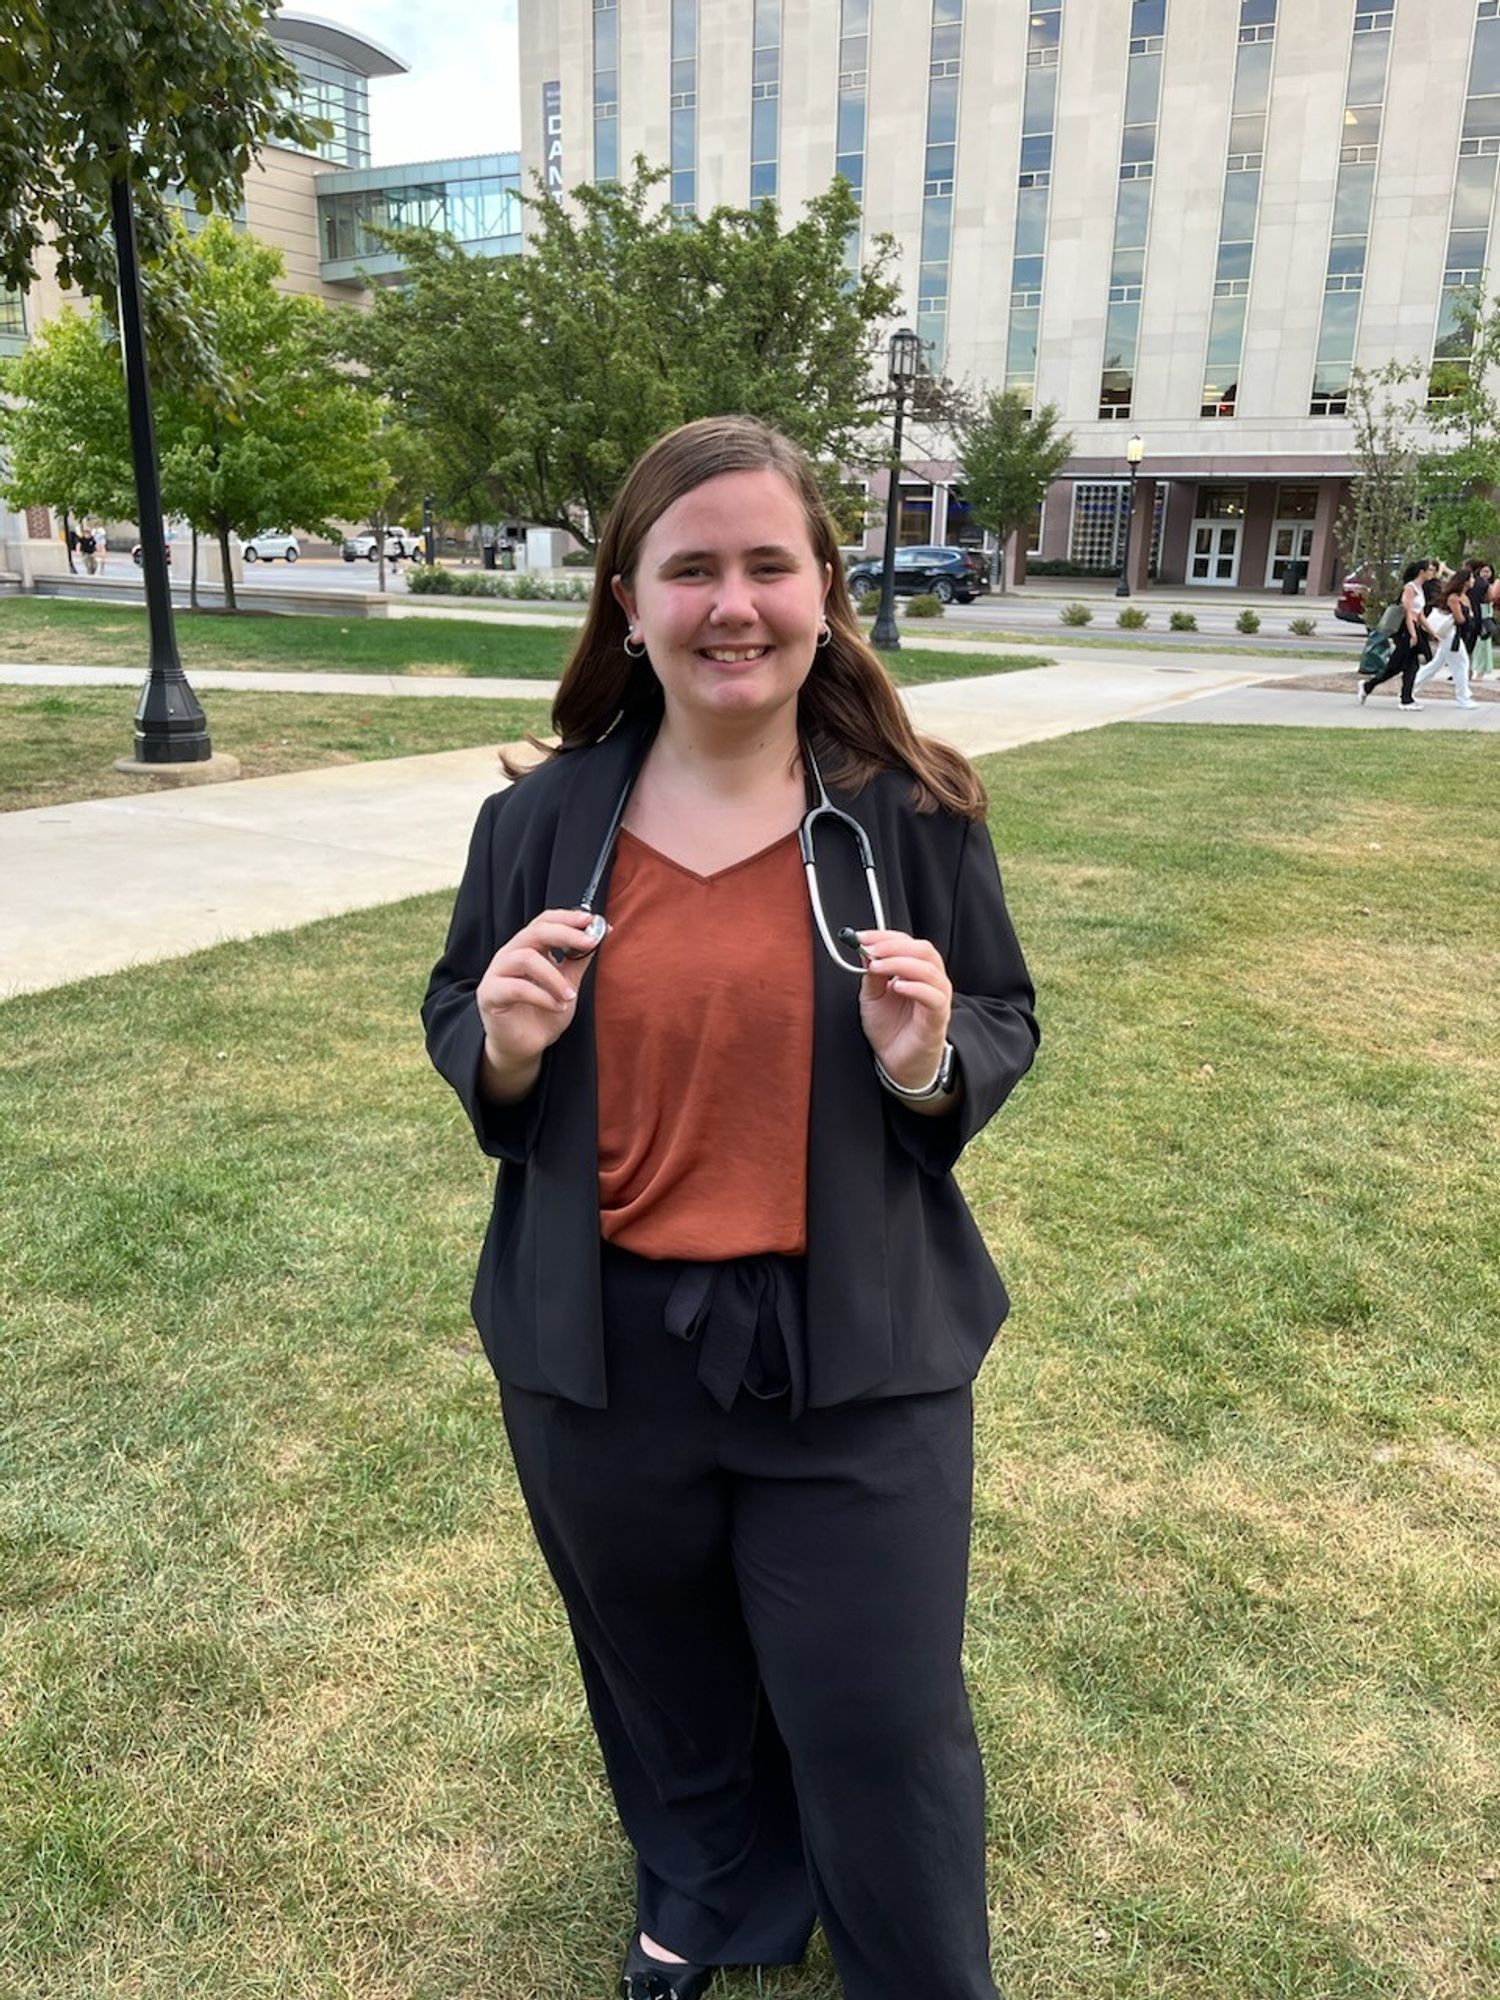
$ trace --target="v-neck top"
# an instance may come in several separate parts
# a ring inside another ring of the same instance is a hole
[[[802,1256],[806,1247],[807,1148],[813,1037],[811,919],[796,834],[708,876],[699,874],[621,830],[609,883],[607,909],[611,929],[593,967],[600,1215],[603,1238],[644,1257],[713,1261],[771,1253]]]

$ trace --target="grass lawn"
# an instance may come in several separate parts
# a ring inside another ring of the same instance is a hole
[[[282,694],[215,689],[205,702],[214,748],[239,757],[245,778],[331,765],[506,742],[548,727],[551,708],[544,702]],[[136,694],[125,688],[42,689],[0,686],[0,811],[142,792],[143,783],[111,768],[114,758],[131,754]]]
[[[1499,988],[1492,746],[1475,738],[1126,726],[1021,749],[985,765],[1012,904],[1039,981],[1046,1039],[1039,1069],[964,1162],[965,1185],[1019,1303],[981,1378],[969,1669],[987,1762],[996,1961],[1010,2000],[1483,2000],[1500,1990],[1500,1380]],[[632,1891],[577,1690],[565,1625],[527,1531],[465,1305],[490,1176],[420,1048],[414,1014],[448,901],[436,896],[10,1003],[0,1010],[0,1463],[0,1991],[35,2000],[317,1995],[363,2000],[593,2000],[610,1990]],[[725,1980],[725,1999],[833,2000],[822,1944],[801,1972]]]
[[[570,628],[521,625],[496,611],[489,621],[417,617],[395,620],[244,613],[237,615],[177,612],[175,618],[180,656],[190,676],[195,668],[342,671],[555,679],[561,672],[575,634]],[[146,667],[145,613],[142,609],[51,599],[0,598],[0,660],[16,663]],[[890,660],[897,683],[990,674],[1051,664],[1049,656],[1034,652],[997,658],[992,653],[918,655],[903,652]]]

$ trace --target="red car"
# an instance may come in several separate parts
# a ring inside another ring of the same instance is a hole
[[[1369,570],[1362,569],[1349,574],[1343,581],[1341,593],[1335,604],[1335,615],[1337,619],[1363,626],[1365,622],[1363,608],[1365,594],[1372,580]]]

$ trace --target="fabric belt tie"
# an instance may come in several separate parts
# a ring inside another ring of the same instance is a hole
[[[684,1342],[699,1341],[697,1380],[723,1411],[730,1411],[741,1388],[762,1401],[790,1394],[790,1416],[801,1415],[806,1396],[805,1307],[800,1262],[772,1255],[712,1263],[682,1263],[662,1313],[666,1331]]]

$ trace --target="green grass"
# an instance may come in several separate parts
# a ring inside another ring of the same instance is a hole
[[[555,679],[561,672],[577,628],[520,625],[500,611],[472,619],[406,618],[396,620],[245,613],[237,615],[177,612],[175,618],[180,655],[190,675],[195,668],[371,672]],[[145,667],[146,653],[145,611],[128,606],[102,607],[63,599],[0,599],[0,661],[31,664]],[[1048,657],[1032,653],[998,658],[988,653],[900,653],[889,660],[897,684],[1004,672],[1051,664]]]
[[[1039,980],[1046,1039],[1038,1070],[965,1160],[964,1183],[1018,1302],[981,1380],[969,1667],[987,1762],[996,1964],[1013,2000],[1485,2000],[1500,1988],[1500,1696],[1493,1664],[1500,1607],[1500,1257],[1496,1231],[1500,1026],[1492,754],[1483,739],[1131,726],[1029,747],[985,764],[1013,910]],[[632,1896],[556,1604],[525,1524],[465,1306],[490,1177],[419,1047],[414,1008],[448,913],[441,895],[10,1003],[0,1010],[0,1465],[0,1991],[30,2000],[349,1995],[350,2000],[589,2000],[609,1990]],[[765,1979],[779,2000],[834,2000],[821,1945],[804,1971]]]
[[[239,758],[244,778],[254,778],[337,764],[508,742],[549,727],[550,709],[546,702],[286,694],[214,689],[204,701],[214,749]],[[140,792],[143,782],[113,769],[114,758],[131,755],[136,694],[124,688],[38,689],[0,686],[0,812]]]

